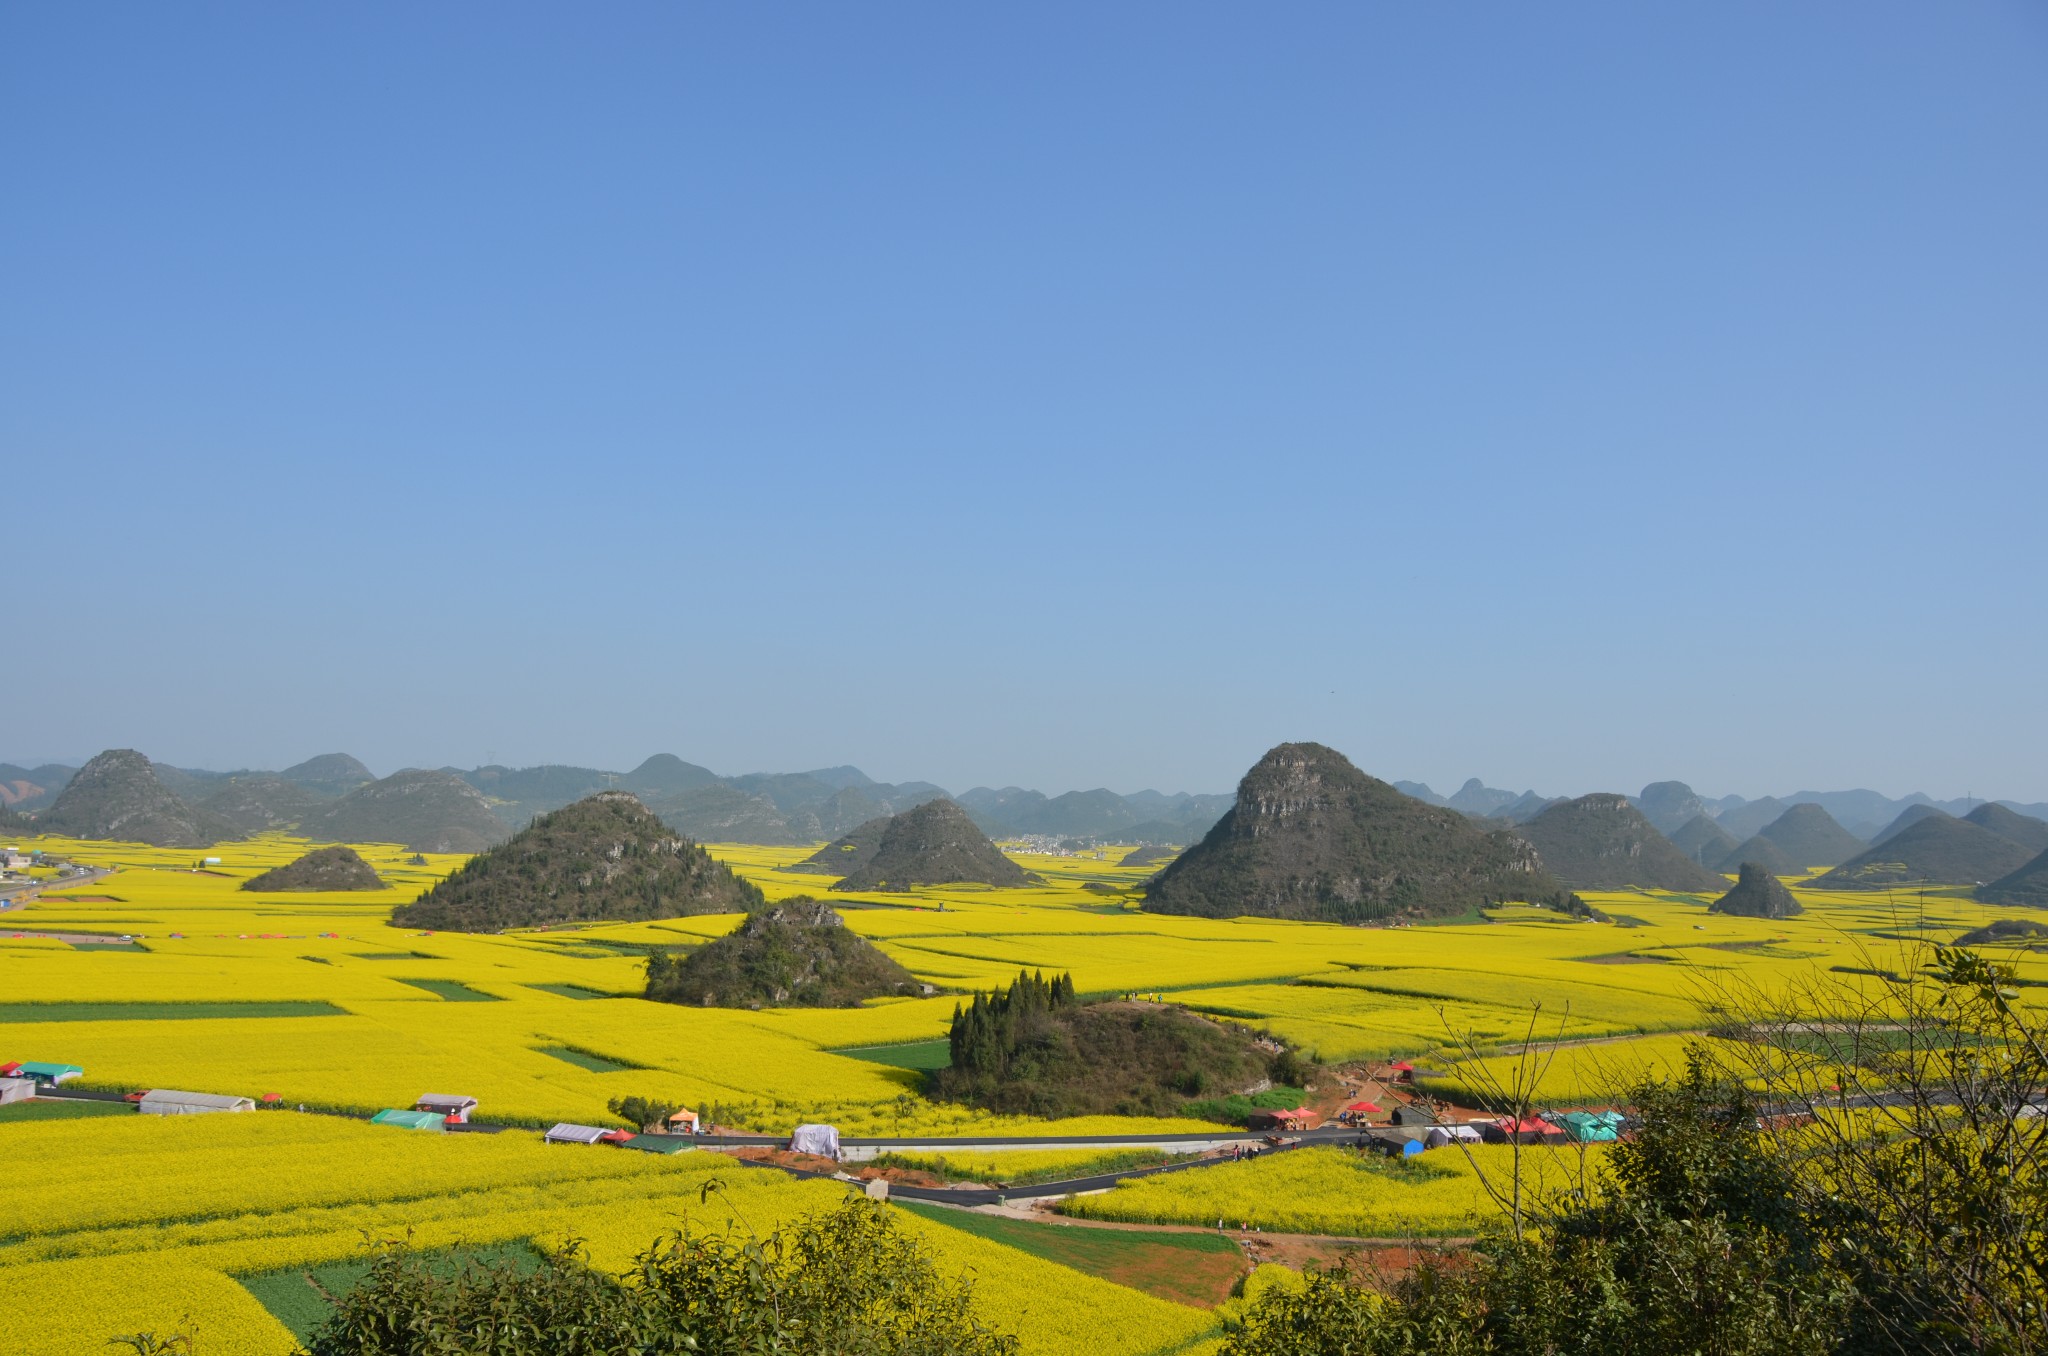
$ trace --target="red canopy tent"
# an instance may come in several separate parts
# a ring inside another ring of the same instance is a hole
[[[1345,1111],[1356,1113],[1380,1113],[1383,1109],[1378,1103],[1371,1101],[1359,1101],[1346,1106]]]

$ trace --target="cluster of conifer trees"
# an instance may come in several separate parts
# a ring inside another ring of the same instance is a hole
[[[1051,1015],[1055,1010],[1076,1005],[1078,1000],[1070,973],[1048,978],[1039,972],[1020,973],[1018,979],[1002,991],[988,995],[976,994],[968,1007],[956,1006],[949,1033],[952,1068],[965,1074],[1002,1078],[1007,1072],[1013,1054],[1049,1036],[1053,1026]]]

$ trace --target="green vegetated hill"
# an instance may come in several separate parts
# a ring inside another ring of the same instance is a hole
[[[648,803],[665,821],[696,841],[758,844],[784,846],[817,841],[818,833],[794,828],[785,814],[768,798],[722,782],[651,799]]]
[[[287,768],[277,774],[279,778],[321,796],[335,798],[375,780],[374,774],[360,761],[344,752],[319,755]]]
[[[1752,861],[1739,864],[1739,878],[1736,885],[1708,906],[1711,912],[1754,918],[1781,919],[1804,913],[1803,907],[1792,893],[1768,870]]]
[[[791,872],[845,877],[867,866],[877,853],[892,817],[885,816],[869,821],[798,862],[779,869]]]
[[[1738,846],[1737,841],[1713,819],[1703,813],[1696,815],[1676,830],[1671,838],[1672,844],[1693,860],[1705,866],[1722,861]]]
[[[1925,818],[1942,816],[1946,813],[1932,804],[1914,804],[1902,811],[1882,830],[1870,840],[1871,848],[1881,844]]]
[[[316,809],[300,821],[300,833],[316,841],[367,843],[400,843],[418,852],[475,853],[505,841],[510,831],[475,788],[449,773],[421,769],[409,769],[360,786]]]
[[[85,765],[46,811],[35,816],[36,831],[81,838],[149,843],[156,846],[201,847],[245,836],[226,819],[183,801],[160,782],[149,759],[135,750],[117,749],[103,752]]]
[[[1613,890],[1633,887],[1682,891],[1719,890],[1725,881],[1680,851],[1623,794],[1595,793],[1551,806],[1520,826],[1518,833],[1536,847],[1543,866],[1572,889]]]
[[[645,997],[652,1000],[689,1005],[757,1009],[767,1007],[851,1008],[878,997],[925,995],[927,987],[871,943],[845,927],[840,916],[826,904],[801,896],[751,913],[733,932],[682,955],[659,953],[649,956]]]
[[[199,802],[199,807],[228,821],[247,834],[291,829],[327,803],[326,797],[278,776],[236,776]]]
[[[1179,849],[1166,845],[1148,844],[1133,849],[1121,858],[1120,865],[1127,866],[1139,866],[1154,865],[1170,861],[1179,855]]]
[[[1659,831],[1675,838],[1677,831],[1695,819],[1706,816],[1706,802],[1687,784],[1680,781],[1663,781],[1646,785],[1634,800],[1644,815]]]
[[[385,888],[385,881],[350,846],[337,845],[313,850],[289,863],[248,879],[241,886],[242,890],[262,892],[379,890]]]
[[[1802,870],[1835,866],[1864,851],[1867,844],[1848,832],[1820,805],[1809,803],[1793,804],[1779,817],[1759,831],[1755,836],[1771,843]]]
[[[1769,796],[1724,809],[1717,817],[1719,822],[1728,833],[1739,841],[1754,837],[1765,827],[1780,818],[1789,806],[1785,801]]]
[[[501,845],[475,857],[412,904],[396,910],[391,921],[398,926],[476,932],[599,921],[632,921],[742,911],[763,904],[761,892],[690,841],[677,835],[628,792],[603,792],[541,817]]]
[[[1022,974],[1010,987],[992,995],[977,995],[970,1005],[957,1009],[950,1031],[951,1065],[928,1076],[929,1095],[1005,1113],[1051,1116],[1098,1115],[1171,1115],[1192,1100],[1258,1092],[1274,1081],[1274,1056],[1248,1035],[1172,1005],[1114,1002],[1084,1004],[1077,1000],[1071,978]]]
[[[0,808],[12,809],[25,814],[45,806],[55,798],[76,774],[78,769],[59,764],[46,764],[33,768],[0,762]]]
[[[932,800],[887,820],[872,858],[832,887],[836,890],[902,890],[913,886],[976,883],[994,886],[1021,886],[1036,879],[997,849],[959,805],[947,799]]]
[[[1956,939],[1955,944],[1961,946],[1976,946],[2006,944],[2022,944],[2048,938],[2048,924],[2033,920],[2001,919],[1961,934]]]
[[[2021,846],[1972,822],[1943,815],[1928,817],[1807,883],[1810,888],[1837,890],[1875,890],[1920,883],[1964,885],[1998,881],[2026,865],[2032,855]]]
[[[2048,850],[2043,852],[2018,869],[1978,890],[1977,897],[1984,902],[2048,907]]]
[[[1202,840],[1166,867],[1148,886],[1143,907],[1150,911],[1216,917],[1243,915],[1356,922],[1406,915],[1444,917],[1508,899],[1562,905],[1572,898],[1525,840],[1504,829],[1487,829],[1454,810],[1425,804],[1356,769],[1342,754],[1317,743],[1278,745],[1244,776],[1233,807]]]
[[[1972,809],[1963,819],[2012,842],[2033,853],[2048,851],[2048,822],[2021,814],[1994,802],[1988,802]]]

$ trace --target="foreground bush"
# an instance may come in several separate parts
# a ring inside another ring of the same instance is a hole
[[[976,1316],[970,1284],[941,1276],[922,1244],[900,1232],[887,1206],[851,1196],[838,1208],[794,1221],[763,1240],[744,1235],[678,1234],[648,1249],[624,1277],[586,1267],[571,1247],[544,1254],[538,1268],[468,1262],[452,1273],[401,1247],[383,1253],[365,1282],[345,1296],[311,1345],[312,1356],[785,1356],[1014,1356],[1018,1339],[990,1331]]]

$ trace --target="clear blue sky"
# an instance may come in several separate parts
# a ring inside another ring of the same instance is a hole
[[[1152,5],[8,5],[0,23],[0,421],[11,608],[0,756],[77,755],[126,744],[179,764],[269,766],[345,748],[373,765],[563,761],[619,767],[664,749],[727,771],[854,762],[884,779],[1224,790],[1273,741],[1319,738],[1379,775],[1581,792],[1677,776],[1712,794],[1831,787],[2048,798],[2048,8],[2036,3]]]

